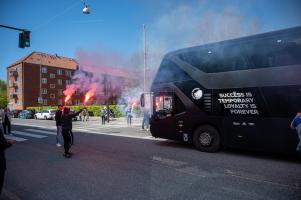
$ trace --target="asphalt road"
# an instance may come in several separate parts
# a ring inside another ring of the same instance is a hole
[[[94,129],[93,134],[88,131],[75,131],[75,143],[71,150],[75,154],[69,159],[62,157],[63,149],[55,146],[55,135],[44,133],[53,131],[52,121],[19,121],[15,124],[29,124],[33,126],[14,125],[14,131],[25,132],[32,130],[40,130],[39,135],[46,135],[42,138],[37,138],[21,135],[26,141],[18,142],[12,147],[6,151],[7,161],[7,167],[6,176],[2,199],[27,199],[31,200],[50,199],[78,200],[83,199],[212,199],[279,199],[288,200],[292,199],[301,200],[301,163],[297,158],[251,152],[243,152],[236,150],[225,150],[215,154],[199,152],[190,145],[171,141],[149,139],[149,133],[139,131],[138,123],[131,128],[127,128],[122,125],[109,125],[105,128]],[[112,134],[119,131],[118,135],[110,135],[106,130],[112,130]],[[79,128],[81,122],[74,123]],[[39,132],[31,131],[32,135]],[[34,129],[33,125],[40,126]],[[91,125],[97,122],[90,122]]]

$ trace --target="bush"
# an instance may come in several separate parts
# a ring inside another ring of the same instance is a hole
[[[89,106],[85,106],[87,109],[91,117],[92,116],[100,116],[101,112],[101,111],[105,105],[87,105]],[[113,112],[114,116],[114,117],[118,118],[124,116],[122,109],[122,107],[118,105],[109,105],[110,110]],[[44,106],[40,107],[28,107],[25,109],[35,110],[35,112],[39,112],[41,110],[47,110],[52,109],[56,110],[57,108],[57,106]],[[84,107],[84,106],[70,106],[70,109],[74,111],[77,111]]]

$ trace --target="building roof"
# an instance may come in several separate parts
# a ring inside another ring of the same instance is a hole
[[[28,55],[23,57],[14,63],[8,66],[8,68],[14,66],[23,62],[24,63],[29,63],[41,65],[56,67],[75,70],[77,69],[78,64],[75,59],[64,57],[57,55],[58,54],[52,55],[48,54],[34,51]]]

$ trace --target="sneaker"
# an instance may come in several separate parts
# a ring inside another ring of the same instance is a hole
[[[62,145],[59,143],[56,144],[57,147],[61,147]]]
[[[63,154],[63,156],[67,158],[71,158],[71,154],[67,153]]]

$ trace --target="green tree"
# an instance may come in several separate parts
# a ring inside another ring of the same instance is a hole
[[[6,105],[7,105],[8,102],[7,97],[7,86],[5,82],[6,81],[0,80],[0,107],[2,107]]]

